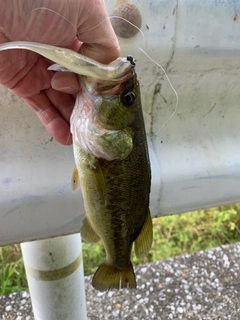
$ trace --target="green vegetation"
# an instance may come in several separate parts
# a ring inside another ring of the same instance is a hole
[[[138,261],[133,254],[133,261],[135,265],[164,259],[186,253],[190,253],[240,241],[240,204],[222,207],[176,215],[153,219],[154,231],[154,237],[152,249],[144,260]],[[27,282],[25,276],[24,268],[19,245],[14,245],[0,248],[0,295],[6,294],[27,289]],[[93,245],[83,243],[83,254],[85,275],[92,274],[103,260],[105,255],[104,250],[101,244]]]
[[[13,292],[22,291],[27,289],[27,283],[26,279],[24,266],[21,254],[21,250],[19,245],[14,245],[10,246],[0,248],[0,295],[8,294]]]

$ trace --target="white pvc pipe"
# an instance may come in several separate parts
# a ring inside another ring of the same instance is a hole
[[[49,239],[25,243],[21,244],[21,247],[24,260],[28,283],[33,309],[35,320],[87,320],[86,310],[85,293],[81,242],[81,238],[79,234],[73,235],[65,236]]]

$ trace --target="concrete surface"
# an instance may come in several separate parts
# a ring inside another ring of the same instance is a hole
[[[107,319],[125,319],[134,320],[157,319],[161,320],[170,319],[184,319],[220,320],[227,319],[236,320],[240,319],[240,243],[231,245],[227,245],[207,251],[202,251],[195,254],[189,254],[146,265],[136,267],[138,290],[133,290],[111,291],[104,293],[98,292],[91,287],[91,277],[86,277],[86,292],[88,315],[88,320]],[[8,296],[0,297],[0,310],[1,320],[5,319],[30,320],[34,319],[31,308],[30,298],[28,292],[21,292],[12,294]]]

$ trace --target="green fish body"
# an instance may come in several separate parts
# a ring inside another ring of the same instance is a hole
[[[149,210],[149,198],[151,178],[150,167],[144,123],[141,105],[139,86],[136,75],[133,69],[121,84],[99,83],[90,78],[82,77],[80,79],[83,90],[81,97],[76,103],[71,120],[71,130],[73,134],[74,152],[76,167],[73,176],[73,189],[81,185],[86,213],[81,230],[82,237],[86,242],[95,243],[101,239],[106,252],[106,259],[99,267],[93,277],[92,283],[95,288],[102,291],[114,288],[136,288],[136,281],[131,260],[131,254],[133,243],[137,257],[141,258],[146,255],[152,244],[152,223]]]

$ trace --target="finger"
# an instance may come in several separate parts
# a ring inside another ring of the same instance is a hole
[[[114,32],[108,16],[106,8],[103,0],[89,0],[89,4],[85,7],[79,19],[78,36],[79,40],[84,43],[83,44],[80,49],[80,52],[85,55],[102,63],[109,63],[118,58],[120,51],[119,44],[116,36]]]
[[[45,93],[49,100],[51,104],[58,112],[67,123],[71,122],[70,121],[71,114],[75,103],[75,99],[69,94],[64,93],[59,91],[54,90],[53,88],[49,88],[48,90],[45,90]]]
[[[76,75],[72,73],[68,72],[55,72],[55,73],[52,78],[51,83],[52,88],[56,90],[70,94],[77,94],[80,90],[80,86],[79,81]]]
[[[80,53],[95,60],[104,64],[107,64],[113,61],[119,57],[119,55],[118,44],[114,44],[110,46],[103,45],[97,44],[96,43],[92,44],[83,43],[83,44],[80,49]]]
[[[23,50],[18,50],[18,54],[16,57],[16,61],[21,67],[17,70],[13,65],[4,72],[8,72],[13,75],[4,81],[1,81],[3,85],[10,89],[13,93],[21,97],[25,98],[30,97],[37,94],[42,90],[49,88],[51,84],[51,80],[53,73],[52,71],[48,71],[47,69],[50,64],[51,63],[44,58],[39,56],[34,53]],[[9,55],[14,52],[13,51],[9,53]]]
[[[54,137],[58,142],[65,145],[69,145],[72,143],[72,139],[70,131],[70,127],[67,121],[62,118],[56,108],[52,106],[47,96],[43,91],[37,95],[30,98],[25,98],[24,100],[36,113],[38,117],[50,135]]]

